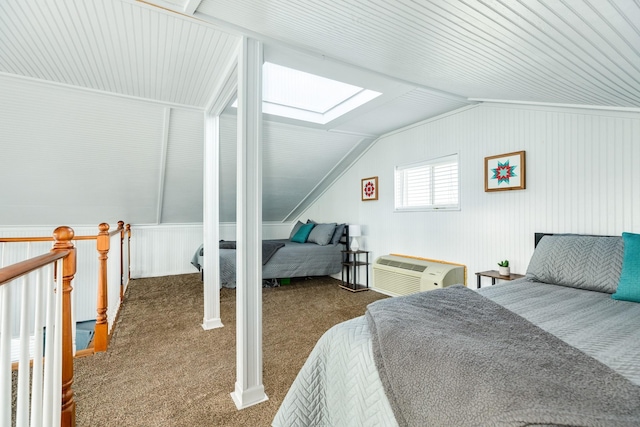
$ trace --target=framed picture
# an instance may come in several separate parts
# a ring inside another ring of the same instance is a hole
[[[485,192],[512,190],[520,190],[526,188],[525,173],[525,151],[520,151],[488,157],[485,157],[485,164],[484,168],[485,180]]]
[[[362,201],[378,200],[378,176],[374,177],[366,178],[361,180],[361,193]]]

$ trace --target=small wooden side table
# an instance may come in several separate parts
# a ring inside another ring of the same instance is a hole
[[[479,272],[475,273],[477,277],[477,289],[481,288],[481,277],[490,277],[492,281],[491,286],[495,285],[497,279],[509,281],[525,277],[524,275],[511,273],[509,276],[504,276],[499,274],[498,270],[491,270],[487,271]]]
[[[348,250],[342,251],[343,255],[342,270],[342,284],[338,286],[344,289],[354,292],[365,291],[369,290],[369,275],[368,271],[369,267],[369,251],[359,250],[353,251]],[[358,284],[358,271],[359,267],[365,267],[365,280],[366,285]],[[363,261],[358,258],[363,254],[365,255],[365,260]]]

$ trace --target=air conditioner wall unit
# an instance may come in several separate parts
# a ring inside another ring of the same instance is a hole
[[[376,259],[373,265],[373,288],[381,292],[393,296],[398,296],[447,287],[452,285],[465,283],[465,267],[461,265],[396,255],[384,255]]]

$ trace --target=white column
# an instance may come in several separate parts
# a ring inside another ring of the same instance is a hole
[[[204,274],[203,278],[204,306],[204,315],[202,328],[206,330],[222,327],[220,311],[219,240],[219,141],[220,137],[219,130],[219,116],[212,116],[205,113],[204,164],[204,196],[203,233],[204,255],[203,262]]]
[[[205,330],[222,327],[220,308],[219,242],[219,199],[220,131],[219,118],[225,108],[235,96],[237,85],[237,52],[228,62],[222,75],[205,110],[204,180],[203,233],[204,255],[203,264],[204,317],[202,326]]]
[[[239,410],[267,400],[262,381],[262,265],[261,261],[262,221],[262,79],[263,47],[261,42],[243,37],[242,44],[238,57],[237,178],[237,247],[236,298],[237,333],[236,342],[237,351],[236,364],[237,378],[234,392],[230,393]]]

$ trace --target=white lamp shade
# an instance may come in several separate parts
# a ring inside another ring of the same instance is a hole
[[[356,237],[361,236],[361,229],[360,225],[349,225],[349,230],[348,230],[350,238],[351,237]]]

